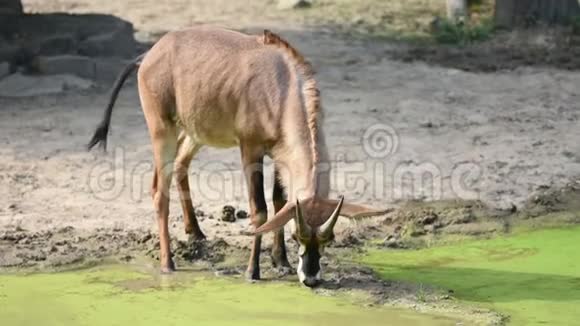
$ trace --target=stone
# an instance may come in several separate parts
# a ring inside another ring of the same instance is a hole
[[[21,1],[22,0],[0,0],[0,14],[22,14],[23,12],[23,7]]]
[[[39,41],[35,53],[38,55],[51,56],[67,54],[71,54],[76,52],[76,48],[77,42],[73,34],[66,34],[52,35],[47,37]]]
[[[15,73],[1,80],[0,81],[0,97],[21,97],[36,96],[62,93],[71,90],[81,90],[88,89],[94,85],[91,81],[71,75],[30,76],[19,73]]]
[[[95,78],[95,62],[90,58],[84,56],[70,55],[60,55],[56,56],[39,56],[34,59],[32,63],[32,67],[36,72],[47,75],[70,74],[89,79]]]
[[[284,10],[288,9],[292,9],[305,8],[310,7],[312,4],[312,0],[279,0],[278,3],[278,9]]]
[[[420,223],[423,225],[430,225],[437,221],[438,217],[436,213],[432,212],[428,212],[426,215],[421,218]]]
[[[397,249],[401,249],[406,247],[405,246],[401,240],[394,237],[387,237],[383,242],[383,246],[387,248]]]
[[[2,44],[2,46],[0,46],[0,62],[5,61],[12,63],[16,63],[22,56],[23,48],[19,46],[13,45]],[[0,42],[2,42],[1,38],[0,37]]]
[[[122,25],[119,29],[108,33],[100,34],[89,37],[79,44],[79,54],[92,57],[123,57],[127,58],[135,56],[136,52],[136,43],[133,34],[133,28],[131,24],[127,23]]]
[[[117,77],[129,62],[129,60],[125,60],[120,58],[94,58],[93,60],[95,64],[95,75],[94,79],[99,82],[107,83],[111,83],[115,81]]]
[[[10,74],[10,64],[7,62],[0,62],[0,79],[1,79],[6,76]]]
[[[429,234],[430,233],[434,233],[436,228],[434,224],[429,224],[431,225],[425,225],[424,227],[424,231]]]

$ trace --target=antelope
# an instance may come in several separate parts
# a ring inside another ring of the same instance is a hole
[[[152,187],[152,195],[158,223],[161,272],[168,273],[176,269],[171,256],[168,226],[169,202],[169,188],[174,173],[183,211],[185,232],[194,240],[205,240],[194,213],[187,175],[190,162],[203,145],[220,149],[239,145],[244,175],[247,183],[251,222],[255,228],[251,233],[254,237],[246,274],[247,279],[259,280],[262,233],[274,232],[274,241],[271,253],[274,267],[290,269],[284,239],[284,225],[294,219],[292,238],[299,243],[297,274],[300,282],[311,288],[322,282],[320,259],[323,250],[334,238],[333,230],[339,216],[357,218],[385,214],[386,210],[377,210],[344,202],[344,198],[329,199],[329,170],[320,167],[328,163],[328,154],[322,127],[322,115],[320,95],[311,64],[285,40],[268,30],[264,30],[263,35],[250,35],[227,29],[205,25],[167,33],[148,51],[127,65],[117,78],[104,116],[88,146],[88,150],[100,143],[105,150],[113,107],[121,87],[129,75],[138,68],[137,78],[139,96],[152,143],[155,166]],[[273,200],[275,214],[269,221],[264,191],[263,160],[268,155],[274,162]]]

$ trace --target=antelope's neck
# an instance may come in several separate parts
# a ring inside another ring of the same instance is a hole
[[[292,124],[295,125],[285,130],[285,135],[283,143],[279,146],[274,154],[274,159],[281,182],[284,186],[287,194],[287,198],[290,203],[297,199],[302,200],[315,196],[322,198],[328,198],[330,184],[330,163],[324,136],[322,128],[319,128],[318,135],[314,147],[306,125],[302,124]],[[318,158],[317,162],[314,161],[315,153]]]

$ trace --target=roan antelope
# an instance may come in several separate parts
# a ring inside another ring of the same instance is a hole
[[[255,280],[260,278],[259,260],[262,234],[269,231],[275,231],[272,255],[275,267],[289,268],[284,239],[284,226],[289,220],[295,219],[293,237],[299,244],[299,262],[297,270],[300,282],[312,288],[321,281],[320,259],[322,250],[334,237],[333,229],[339,215],[354,218],[377,215],[385,213],[338,200],[329,199],[329,171],[320,167],[329,162],[322,126],[322,116],[319,92],[311,66],[289,43],[266,29],[262,35],[249,35],[216,27],[202,26],[166,34],[146,53],[136,59],[121,72],[115,84],[103,119],[89,144],[89,150],[100,142],[105,148],[113,106],[122,85],[132,71],[138,68],[138,91],[153,147],[155,169],[152,188],[152,195],[157,215],[160,241],[160,264],[163,272],[173,271],[175,267],[171,257],[168,227],[169,201],[169,188],[174,170],[184,215],[185,231],[194,239],[205,239],[196,219],[189,190],[187,171],[191,160],[202,146],[221,147],[239,146],[248,189],[251,220],[255,227],[253,244],[246,277]],[[267,222],[267,209],[263,185],[263,158],[266,154],[274,160],[275,182],[273,189],[274,217]]]

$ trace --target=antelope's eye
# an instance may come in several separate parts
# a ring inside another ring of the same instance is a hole
[[[295,234],[293,233],[292,232],[291,237],[294,241],[298,242],[298,240]]]
[[[305,246],[301,244],[299,247],[299,252],[297,253],[301,256],[303,256],[306,252],[306,246]]]

